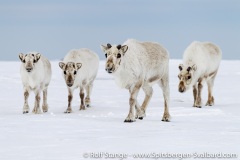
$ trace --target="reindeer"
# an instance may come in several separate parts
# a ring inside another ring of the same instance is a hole
[[[221,59],[222,55],[220,48],[214,44],[209,42],[192,42],[187,48],[184,53],[183,58],[183,64],[179,65],[180,74],[178,75],[179,79],[179,84],[178,88],[179,92],[183,93],[189,89],[189,88],[193,87],[193,92],[194,102],[193,107],[201,108],[202,104],[201,91],[202,93],[203,84],[202,84],[204,80],[206,80],[208,87],[208,99],[206,105],[206,106],[210,106],[214,105],[214,99],[213,94],[212,92],[215,78],[217,74]]]
[[[90,107],[91,106],[91,102],[90,97],[93,85],[93,83],[96,77],[98,71],[99,63],[99,59],[96,53],[88,49],[80,49],[78,50],[73,50],[69,51],[67,55],[64,58],[63,62],[59,62],[59,66],[63,71],[63,76],[67,86],[68,90],[68,105],[67,109],[64,113],[71,113],[72,109],[71,104],[73,96],[73,92],[76,88],[80,87],[80,97],[81,101],[80,110],[85,110],[85,106]],[[84,88],[86,92],[85,94],[84,92]],[[86,93],[86,97],[85,99],[85,95]]]
[[[43,101],[42,108],[43,112],[47,112],[48,110],[47,97],[48,84],[49,85],[51,78],[52,71],[51,70],[51,65],[49,61],[39,53],[35,52],[29,52],[29,53],[25,55],[22,53],[19,54],[19,57],[22,63],[21,66],[20,70],[24,91],[24,99],[23,114],[24,114],[29,112],[29,108],[28,101],[30,91],[34,91],[35,95],[35,105],[33,110],[31,111],[36,114],[42,113],[41,112],[40,105],[40,101],[41,95],[40,97],[40,92],[43,91]]]
[[[145,113],[153,93],[152,85],[157,84],[162,88],[164,100],[164,112],[163,116],[162,121],[170,121],[169,106],[169,58],[168,51],[159,44],[150,42],[140,42],[136,40],[129,39],[122,45],[113,45],[109,44],[105,45],[101,45],[101,50],[105,53],[106,59],[106,63],[105,68],[108,73],[114,76],[116,82],[119,87],[124,88],[129,90],[130,94],[129,102],[130,108],[129,113],[127,117],[124,122],[133,122],[137,119],[143,119],[146,115]],[[145,98],[141,108],[138,103],[137,98],[140,88],[142,88],[145,93]],[[134,109],[137,111],[135,115]]]

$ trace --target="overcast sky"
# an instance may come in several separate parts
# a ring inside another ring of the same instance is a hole
[[[30,0],[10,0],[4,2],[0,0],[0,60],[18,60],[18,55],[20,52],[25,53],[31,51],[36,51],[41,53],[52,60],[61,59],[70,49],[89,48],[96,52],[103,59],[104,55],[100,49],[99,45],[108,43],[115,44],[120,44],[130,38],[133,38],[142,41],[150,41],[159,42],[169,50],[171,59],[181,59],[185,48],[194,40],[201,41],[211,41],[218,45],[222,50],[224,59],[240,59],[240,0],[66,0]]]

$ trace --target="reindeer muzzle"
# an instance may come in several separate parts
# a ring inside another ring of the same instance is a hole
[[[181,93],[185,92],[186,90],[185,85],[184,87],[184,82],[182,81],[181,80],[178,87],[178,91]]]
[[[33,69],[34,68],[26,68],[26,71],[30,73]]]

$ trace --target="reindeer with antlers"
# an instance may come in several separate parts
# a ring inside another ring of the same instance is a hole
[[[119,87],[124,88],[129,90],[130,95],[129,102],[130,108],[129,113],[127,117],[124,122],[135,122],[136,119],[143,119],[146,115],[146,110],[151,98],[153,93],[153,89],[152,86],[157,83],[161,88],[163,92],[164,102],[164,111],[162,121],[170,122],[169,105],[169,99],[170,95],[169,86],[169,56],[168,52],[164,47],[157,43],[151,42],[140,42],[133,39],[129,39],[121,45],[113,45],[113,46],[109,44],[105,45],[101,45],[101,48],[104,53],[106,57],[106,62],[105,69],[108,73],[113,75],[116,82]],[[145,98],[142,105],[140,106],[137,100],[138,92],[142,88],[145,93]]]

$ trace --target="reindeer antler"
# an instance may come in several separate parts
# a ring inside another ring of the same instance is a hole
[[[107,46],[109,48],[113,47],[111,45],[111,44],[108,43]]]

